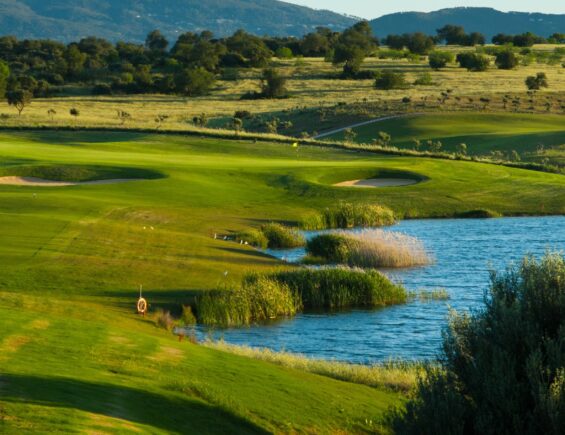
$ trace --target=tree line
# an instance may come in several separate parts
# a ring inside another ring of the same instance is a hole
[[[241,68],[267,68],[273,56],[281,58],[304,57],[321,57],[343,67],[342,78],[374,78],[373,73],[361,70],[362,60],[376,52],[382,42],[394,50],[406,50],[417,55],[430,55],[430,66],[440,68],[453,61],[450,54],[433,51],[438,44],[457,45],[480,45],[485,43],[484,35],[476,33],[466,33],[463,27],[450,25],[438,29],[436,37],[420,33],[390,35],[382,40],[374,37],[369,22],[362,21],[341,32],[337,32],[321,27],[301,38],[289,37],[259,37],[240,30],[226,38],[217,38],[209,31],[183,33],[172,43],[157,30],[148,33],[145,44],[126,42],[112,43],[101,38],[89,37],[67,44],[49,40],[19,40],[13,36],[0,37],[0,99],[7,95],[9,102],[25,102],[32,98],[49,96],[62,86],[70,84],[90,85],[94,94],[114,94],[156,93],[195,96],[207,93],[219,75],[226,79],[237,78],[237,70]],[[493,38],[493,43],[526,47],[547,40],[528,33],[520,35],[498,35]],[[267,69],[263,74],[264,85],[261,92],[246,97],[252,98],[282,96],[284,90],[276,83],[281,79]],[[461,54],[458,59],[461,66],[476,70],[485,69],[486,62],[481,55]],[[511,65],[515,60],[512,54],[501,54],[497,60],[497,65]],[[565,43],[565,34],[556,34],[549,37],[548,42]]]

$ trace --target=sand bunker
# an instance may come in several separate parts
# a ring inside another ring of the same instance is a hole
[[[395,187],[412,185],[416,184],[420,181],[414,179],[392,178],[375,178],[373,179],[369,179],[355,180],[345,181],[340,183],[334,184],[334,186],[341,187],[351,187],[366,188],[389,187]]]
[[[39,178],[31,177],[9,176],[4,177],[0,177],[0,185],[30,186],[45,187],[61,187],[83,185],[99,185],[120,183],[136,181],[141,181],[141,179],[116,179],[100,180],[80,182],[71,182],[47,180]]]

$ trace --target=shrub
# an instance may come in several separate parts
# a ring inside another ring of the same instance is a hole
[[[261,230],[268,241],[268,247],[272,249],[284,249],[300,247],[305,245],[305,238],[298,230],[275,223],[271,223],[262,226]]]
[[[224,327],[237,326],[242,326],[283,316],[293,316],[300,310],[300,301],[287,285],[279,281],[264,276],[252,275],[247,277],[239,287],[206,293],[197,299],[197,316],[200,323],[208,325],[216,325]]]
[[[420,266],[431,262],[421,242],[417,239],[400,233],[377,230],[365,230],[359,233],[348,233],[342,232],[335,234],[318,236],[309,241],[307,247],[308,254],[324,259],[329,262],[367,268],[385,267],[390,268]]]
[[[430,67],[437,70],[445,67],[449,63],[454,62],[454,56],[451,52],[441,51],[435,51],[429,54],[429,63]]]
[[[249,229],[235,233],[235,237],[236,241],[241,241],[246,242],[250,245],[258,248],[265,249],[269,246],[269,241],[263,232],[263,231],[256,229]]]
[[[563,346],[565,342],[565,256],[548,253],[539,262],[529,256],[519,265],[502,274],[492,273],[490,289],[485,300],[485,308],[470,315],[453,315],[445,332],[440,367],[427,369],[427,373],[420,379],[414,396],[406,405],[405,410],[396,412],[391,420],[396,433],[409,434],[461,433],[472,434],[562,434],[565,421],[565,354]]]
[[[174,328],[175,324],[175,320],[171,315],[169,311],[165,311],[161,309],[158,309],[154,316],[156,324],[161,328],[166,329],[164,330],[170,331]]]
[[[529,90],[539,90],[543,87],[547,88],[548,87],[548,83],[546,74],[542,72],[536,74],[536,76],[528,76],[525,82]]]
[[[395,223],[395,219],[394,212],[385,206],[368,204],[355,204],[343,202],[331,208],[327,208],[319,214],[311,216],[304,220],[302,224],[303,228],[310,230],[314,230],[338,228],[369,227],[377,227],[391,225]]]
[[[277,49],[275,54],[277,58],[282,59],[290,59],[294,56],[292,51],[290,48],[286,47],[281,47]]]
[[[425,86],[430,86],[435,84],[433,81],[432,75],[430,73],[426,72],[419,75],[417,79],[415,80],[414,85]]]
[[[457,55],[457,61],[463,69],[464,68],[470,71],[481,72],[487,70],[490,64],[490,60],[487,56],[476,53],[464,52]]]
[[[519,59],[517,55],[511,50],[508,50],[497,53],[496,56],[495,63],[499,69],[510,70],[516,68],[519,64]]]
[[[272,279],[285,284],[299,296],[302,306],[306,309],[333,309],[357,307],[372,308],[401,303],[407,301],[407,292],[402,286],[394,284],[386,277],[378,271],[344,268],[323,268],[319,269],[303,269],[279,272],[271,276]]]
[[[405,74],[400,72],[384,71],[386,72],[379,72],[375,81],[374,85],[376,89],[383,90],[404,89],[408,86],[405,78]]]

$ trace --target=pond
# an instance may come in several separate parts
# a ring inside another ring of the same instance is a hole
[[[358,363],[371,363],[392,359],[418,360],[434,358],[438,353],[441,343],[441,331],[445,327],[450,307],[460,312],[481,308],[485,291],[489,284],[489,270],[502,271],[511,262],[519,262],[527,253],[540,257],[548,249],[561,251],[565,249],[565,216],[488,219],[408,220],[386,229],[414,236],[422,240],[435,262],[428,266],[408,269],[382,270],[386,275],[413,291],[445,288],[451,297],[446,301],[414,301],[407,304],[376,310],[357,310],[335,313],[306,313],[268,325],[260,325],[244,328],[208,331],[201,329],[199,334],[209,334],[228,343],[283,350],[319,358],[333,359]],[[288,261],[299,259],[304,253],[303,249],[269,252]]]

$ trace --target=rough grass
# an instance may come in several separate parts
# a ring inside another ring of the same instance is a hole
[[[410,392],[415,385],[419,375],[423,373],[422,364],[397,361],[391,361],[375,365],[348,364],[348,363],[310,358],[303,355],[286,352],[278,352],[265,348],[256,348],[234,345],[221,341],[207,341],[202,344],[207,347],[271,363],[344,381],[379,388],[383,388],[406,393]]]
[[[161,178],[162,174],[157,171],[138,168],[127,168],[103,166],[75,165],[9,165],[2,167],[0,164],[0,176],[11,176],[32,177],[54,181],[79,182],[113,179],[154,179]]]

